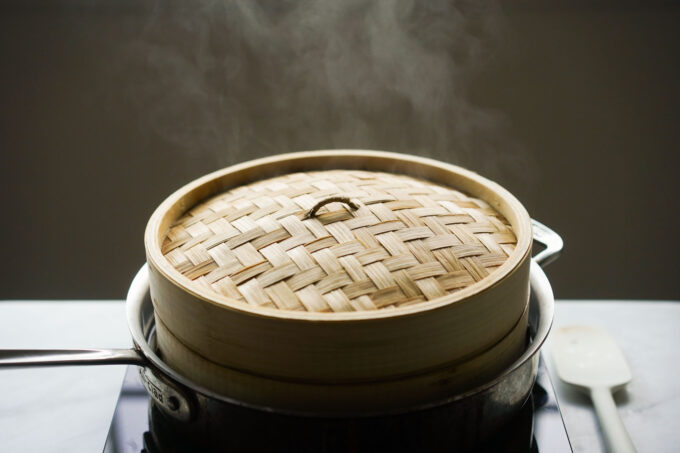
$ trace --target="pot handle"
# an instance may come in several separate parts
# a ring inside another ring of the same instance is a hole
[[[75,365],[91,365],[128,364],[143,367],[147,366],[148,362],[141,352],[134,349],[90,349],[68,350],[0,350],[0,367],[58,366]],[[563,248],[563,240],[557,233],[538,221],[532,219],[533,240],[543,245],[545,249],[535,255],[532,259],[543,268],[558,258]]]
[[[12,350],[0,350],[0,367],[31,367],[54,366],[85,365],[103,365],[126,364],[144,367],[149,363],[137,349],[78,349],[66,350],[14,349]]]
[[[545,248],[534,256],[532,259],[539,265],[544,268],[555,260],[560,256],[564,244],[562,238],[555,232],[543,224],[533,219],[531,219],[533,234],[533,240],[543,245]]]
[[[0,350],[0,368],[87,365],[108,365],[121,364],[138,366],[142,382],[150,396],[159,404],[160,409],[171,416],[184,421],[190,421],[194,415],[194,405],[189,395],[184,391],[150,366],[146,359],[138,349],[80,349],[64,350],[15,349],[13,350]]]

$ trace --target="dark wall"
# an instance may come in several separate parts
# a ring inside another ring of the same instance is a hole
[[[411,24],[415,34],[430,30],[444,35],[444,44],[430,43],[431,35],[422,37],[436,58],[419,61],[419,47],[411,52],[392,77],[377,66],[363,67],[375,57],[368,54],[340,65],[341,77],[316,76],[316,68],[338,45],[340,56],[371,45],[359,26],[366,19],[360,6],[344,19],[347,27],[329,31],[342,38],[319,50],[317,37],[287,30],[272,11],[255,35],[227,10],[222,26],[213,11],[196,13],[190,3],[96,2],[0,2],[0,196],[2,200],[2,281],[0,298],[122,298],[133,274],[144,261],[143,230],[152,210],[170,193],[191,179],[229,164],[271,154],[304,149],[341,148],[383,149],[430,156],[471,168],[507,187],[525,204],[531,215],[557,230],[566,239],[565,255],[548,272],[558,298],[680,298],[678,267],[680,216],[677,204],[680,131],[680,8],[671,4],[606,2],[535,7],[524,3],[471,11],[448,10],[429,26],[427,13]],[[472,31],[450,34],[442,18]],[[304,53],[286,52],[287,35]],[[271,40],[271,26],[283,33],[282,43]],[[412,73],[413,92],[400,74]]]

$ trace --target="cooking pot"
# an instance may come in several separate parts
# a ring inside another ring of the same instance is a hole
[[[204,438],[219,436],[238,410],[241,417],[250,414],[259,419],[264,416],[267,423],[287,424],[315,420],[323,420],[332,425],[351,426],[352,431],[382,424],[407,426],[417,420],[428,420],[428,426],[449,430],[460,445],[472,445],[495,431],[509,420],[525,403],[535,380],[539,356],[538,352],[549,332],[553,317],[554,301],[549,282],[539,265],[548,263],[557,257],[562,247],[562,240],[552,231],[536,221],[532,221],[533,239],[546,247],[531,260],[530,267],[531,298],[527,311],[529,327],[525,344],[519,357],[492,378],[472,387],[433,400],[379,407],[373,410],[369,406],[353,412],[323,411],[323,405],[310,409],[285,407],[241,399],[225,392],[218,392],[196,382],[172,367],[160,356],[156,342],[157,322],[149,292],[149,271],[147,265],[143,266],[135,277],[128,292],[126,307],[129,326],[134,342],[134,348],[118,350],[0,350],[0,366],[90,365],[97,364],[129,364],[139,366],[142,380],[155,405],[170,422],[177,423],[178,429],[201,433]],[[451,426],[460,427],[451,431]]]
[[[227,395],[217,394],[200,386],[170,368],[155,351],[155,328],[153,308],[148,293],[148,270],[145,264],[132,281],[126,300],[126,311],[134,346],[130,349],[36,350],[0,350],[0,367],[128,364],[138,366],[142,380],[155,405],[170,420],[189,427],[203,426],[207,420],[214,420],[208,426],[218,426],[223,413],[232,413],[235,408],[260,414],[303,420],[308,417],[318,418],[324,414],[282,412],[273,407],[251,405],[234,399]],[[445,420],[446,426],[440,426],[458,436],[460,444],[469,446],[495,432],[518,412],[529,396],[537,373],[540,349],[549,333],[553,318],[554,300],[550,284],[539,264],[547,264],[556,258],[562,249],[562,240],[558,235],[540,223],[533,221],[534,240],[547,247],[532,259],[530,275],[532,296],[526,350],[513,364],[492,380],[469,390],[419,407],[407,407],[391,413],[372,413],[368,411],[355,415],[369,421],[384,420],[388,423],[416,415],[432,421]],[[462,428],[450,430],[453,425]]]

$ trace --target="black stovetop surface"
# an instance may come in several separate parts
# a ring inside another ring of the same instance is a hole
[[[477,451],[512,452],[541,452],[560,453],[572,451],[557,402],[554,390],[549,375],[541,357],[536,384],[530,399],[517,417],[497,436],[478,448]],[[140,379],[136,367],[130,366],[127,370],[104,449],[104,453],[158,453],[198,451],[191,446],[182,445],[182,440],[172,439],[170,443],[172,447],[159,447],[159,441],[155,439],[172,437],[173,433],[157,433],[162,429],[149,430],[149,418],[158,419],[163,417],[150,403],[150,399]],[[456,451],[455,447],[442,446],[441,451]]]

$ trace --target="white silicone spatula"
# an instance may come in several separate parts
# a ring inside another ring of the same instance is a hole
[[[635,449],[618,413],[612,393],[624,387],[631,379],[631,372],[621,351],[610,335],[602,329],[586,326],[571,326],[561,328],[554,332],[552,339],[552,350],[555,367],[560,378],[565,382],[590,394],[608,450],[613,453],[635,452]]]

